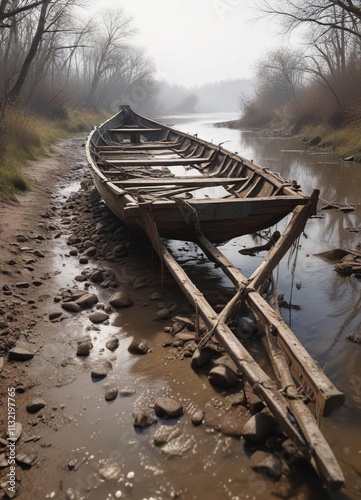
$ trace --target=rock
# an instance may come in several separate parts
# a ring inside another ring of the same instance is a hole
[[[94,246],[91,247],[86,249],[85,254],[86,256],[91,258],[95,256],[97,252],[97,248]]]
[[[208,363],[211,359],[213,355],[214,354],[212,350],[205,348],[207,349],[201,349],[203,350],[196,349],[192,357],[191,364],[191,366],[193,369],[201,367]]]
[[[120,390],[119,391],[119,396],[124,397],[129,397],[134,395],[135,393],[136,395],[136,390],[131,388],[124,388]]]
[[[51,313],[49,313],[49,320],[52,321],[53,321],[61,317],[63,313],[60,311],[55,311]]]
[[[124,252],[125,248],[126,247],[122,244],[119,245],[118,245],[113,249],[113,253],[117,255],[122,254]]]
[[[143,427],[148,427],[156,423],[158,420],[154,414],[149,410],[137,409],[138,410],[134,410],[132,414],[134,418],[134,427],[145,428]]]
[[[91,377],[95,379],[101,379],[106,377],[109,372],[112,368],[112,364],[108,361],[100,364],[93,368],[91,372]]]
[[[114,387],[112,387],[107,390],[105,394],[105,400],[107,401],[111,401],[115,399],[118,395],[118,389]]]
[[[89,315],[89,320],[93,323],[97,324],[102,323],[108,319],[109,319],[109,315],[103,311],[99,310],[94,312]]]
[[[150,350],[149,346],[146,340],[141,339],[143,340],[138,341],[134,339],[133,340],[130,345],[129,344],[128,351],[132,354],[137,354],[142,355],[147,354]]]
[[[19,282],[18,284],[17,282],[15,286],[18,288],[25,289],[25,288],[29,288],[30,284],[27,282]]]
[[[231,388],[237,385],[239,381],[236,374],[229,367],[224,365],[220,365],[213,368],[209,373],[208,378],[211,384],[219,387],[226,388]]]
[[[261,451],[256,451],[251,457],[252,464],[252,468],[258,472],[260,472],[275,479],[279,479],[282,474],[282,463],[280,459],[276,456],[272,454]]]
[[[15,347],[11,349],[10,349],[8,353],[8,359],[11,361],[24,361],[32,359],[34,356],[34,354],[27,350],[19,347]]]
[[[176,418],[183,415],[183,405],[179,402],[172,398],[164,397],[160,397],[155,401],[154,408],[156,415],[161,418]]]
[[[250,386],[247,382],[244,387],[244,391],[246,398],[246,404],[252,414],[255,414],[261,412],[265,405],[264,404],[262,400],[256,395],[255,395]]]
[[[198,426],[202,424],[203,422],[204,416],[204,412],[201,410],[197,410],[192,414],[191,419],[191,421],[194,426]]]
[[[361,343],[361,331],[356,331],[354,332],[353,332],[348,335],[347,334],[347,338],[353,342],[357,343]]]
[[[117,337],[113,337],[107,341],[106,344],[106,348],[110,350],[111,351],[115,351],[119,346],[119,340]]]
[[[27,411],[30,413],[36,413],[42,409],[46,406],[46,402],[41,398],[36,398],[30,402],[26,407]]]
[[[72,246],[80,243],[81,242],[80,238],[77,235],[73,234],[72,235],[71,234],[67,240],[67,245]]]
[[[35,280],[32,282],[33,286],[38,287],[42,286],[43,284],[43,282],[39,280]]]
[[[161,294],[159,292],[155,292],[150,296],[150,300],[154,301],[157,300],[161,300],[162,298]]]
[[[89,262],[87,257],[83,256],[82,255],[79,259],[79,263],[82,264],[88,264],[88,262]]]
[[[255,443],[259,443],[263,441],[271,434],[275,433],[277,430],[277,423],[274,418],[270,415],[265,413],[257,413],[249,419],[243,428],[242,433],[245,440],[250,441]]]
[[[91,282],[96,283],[102,283],[104,280],[104,275],[102,271],[98,270],[92,273],[90,277]]]
[[[161,425],[157,430],[154,435],[153,440],[155,446],[162,446],[181,435],[181,431],[178,427],[166,425]]]
[[[98,302],[98,297],[94,294],[88,293],[84,293],[81,297],[74,301],[80,306],[81,310],[82,309],[90,308]]]
[[[184,342],[194,341],[195,339],[195,334],[187,332],[182,332],[175,334],[174,337],[173,337],[176,342],[178,340]]]
[[[39,250],[35,250],[34,253],[34,255],[41,258],[45,258],[44,254]]]
[[[158,319],[168,319],[170,317],[171,313],[171,312],[168,308],[164,308],[160,310],[159,310],[156,315]]]
[[[73,312],[75,313],[80,311],[81,309],[80,305],[73,301],[68,301],[70,302],[66,302],[62,303],[61,307],[65,310],[69,312]]]
[[[79,344],[78,343],[77,350],[77,356],[87,356],[90,354],[90,350],[94,347],[93,346],[92,342],[88,341],[87,341]]]
[[[194,445],[195,441],[194,437],[188,438],[190,437],[182,435],[174,439],[173,439],[161,448],[162,453],[168,457],[174,457],[176,456],[181,457]]]
[[[132,306],[133,305],[133,301],[132,300],[126,292],[122,291],[121,292],[117,292],[113,294],[109,301],[110,305],[116,308],[120,308]]]
[[[36,464],[37,460],[37,455],[34,453],[27,454],[25,453],[17,453],[15,457],[16,462],[22,467],[27,468],[29,468]]]
[[[226,355],[223,355],[218,358],[213,359],[213,365],[216,366],[227,366],[231,369],[236,373],[237,373],[238,369],[236,365],[233,361],[228,354],[224,354]]]

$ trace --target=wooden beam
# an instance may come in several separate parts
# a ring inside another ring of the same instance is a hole
[[[225,185],[237,183],[246,181],[248,177],[238,178],[210,178],[202,176],[197,177],[184,176],[180,177],[176,177],[166,178],[162,177],[158,179],[153,178],[131,179],[127,179],[123,181],[116,181],[112,183],[116,185],[120,185],[126,187],[142,187],[167,185],[202,186],[204,185],[205,187],[210,186]]]
[[[107,129],[107,132],[116,133],[149,133],[161,131],[165,130],[162,128],[134,128],[136,127],[131,128],[123,127],[124,128]]]
[[[161,159],[136,159],[125,159],[121,160],[113,159],[109,161],[109,165],[132,166],[130,167],[139,166],[150,166],[148,167],[157,166],[178,166],[199,165],[211,161],[212,157],[206,157],[204,158],[194,158],[196,159],[189,158]],[[108,161],[104,159],[104,164]]]

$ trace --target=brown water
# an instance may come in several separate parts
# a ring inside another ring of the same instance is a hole
[[[59,429],[55,436],[49,431],[52,446],[46,489],[41,497],[64,498],[64,492],[70,487],[79,499],[113,499],[117,498],[146,499],[263,499],[285,498],[296,499],[316,499],[329,498],[309,466],[299,467],[289,475],[289,479],[274,483],[257,475],[250,467],[249,452],[242,440],[227,437],[205,426],[194,428],[186,416],[179,420],[183,433],[182,445],[187,450],[180,456],[166,457],[152,443],[154,428],[138,431],[134,429],[131,413],[135,406],[151,404],[158,395],[171,394],[182,401],[189,413],[196,406],[203,409],[226,407],[226,396],[210,387],[205,373],[197,373],[190,368],[188,360],[176,360],[173,351],[161,346],[170,337],[162,331],[165,323],[154,320],[157,310],[156,305],[149,301],[149,295],[160,287],[150,287],[143,290],[136,305],[111,318],[111,326],[101,328],[92,356],[112,360],[114,371],[103,381],[94,383],[87,372],[72,383],[56,390],[57,401],[65,403],[63,418],[67,425]],[[347,227],[360,227],[361,209],[359,205],[353,214],[325,213],[323,218],[309,221],[305,236],[301,238],[294,278],[299,287],[292,287],[291,268],[286,258],[277,271],[278,289],[289,302],[292,289],[294,303],[301,307],[300,311],[284,312],[284,316],[307,349],[321,365],[337,387],[346,393],[346,404],[322,422],[322,428],[340,463],[346,477],[347,489],[334,497],[341,499],[361,498],[361,346],[347,340],[346,335],[361,326],[361,282],[354,277],[342,277],[335,273],[332,267],[312,254],[335,248],[354,248],[360,241],[360,234],[347,231]],[[224,146],[280,173],[286,179],[297,179],[306,193],[320,187],[322,197],[329,200],[360,204],[361,166],[339,161],[330,156],[300,151],[300,144],[292,140],[264,139],[253,133],[214,128],[212,124],[228,117],[212,116],[168,117],[165,121],[215,143],[230,141]],[[228,295],[233,289],[221,272],[203,258],[202,254],[194,245],[173,241],[170,246],[196,283],[206,291],[218,290],[220,294]],[[238,249],[255,244],[251,237],[241,237],[222,246],[223,253],[248,276],[261,263],[262,255],[255,257],[240,256]],[[104,404],[104,386],[108,383],[136,390],[135,394]],[[137,357],[129,354],[127,348],[132,337],[147,338],[153,349],[147,356]],[[162,292],[166,301],[177,301],[179,314],[190,312],[190,308],[175,285],[168,285]],[[121,344],[117,351],[110,355],[101,350],[105,339],[115,333],[119,336]],[[61,286],[70,285],[75,272],[67,262],[67,277],[59,276]],[[64,467],[69,460],[80,464],[79,469],[65,472]],[[149,256],[145,256],[141,266],[148,269],[152,266]],[[79,329],[74,325],[73,331],[67,327],[67,334],[76,338]]]

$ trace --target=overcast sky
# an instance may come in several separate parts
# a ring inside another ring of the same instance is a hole
[[[165,80],[189,86],[227,79],[252,77],[254,63],[266,50],[290,42],[281,36],[277,36],[277,28],[274,21],[262,19],[259,12],[255,9],[253,0],[94,0],[94,4],[99,8],[121,6],[133,17],[138,33],[135,39],[137,43],[145,48],[155,63],[158,77]]]

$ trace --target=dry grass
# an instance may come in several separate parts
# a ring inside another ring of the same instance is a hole
[[[6,150],[5,155],[0,162],[0,193],[4,196],[10,196],[16,191],[23,191],[29,189],[29,184],[22,171],[22,167],[30,161],[47,155],[51,153],[51,146],[59,140],[75,134],[90,130],[93,125],[103,120],[106,115],[98,115],[85,111],[70,110],[66,120],[57,121],[53,121],[27,114],[24,110],[17,108],[10,108],[6,110],[5,123],[5,132]]]
[[[301,133],[303,137],[313,138],[318,136],[322,138],[319,147],[324,149],[331,150],[342,155],[361,155],[361,145],[359,128],[355,126],[347,126],[340,129],[335,129],[327,125],[320,125],[316,126],[307,126],[302,129]]]

